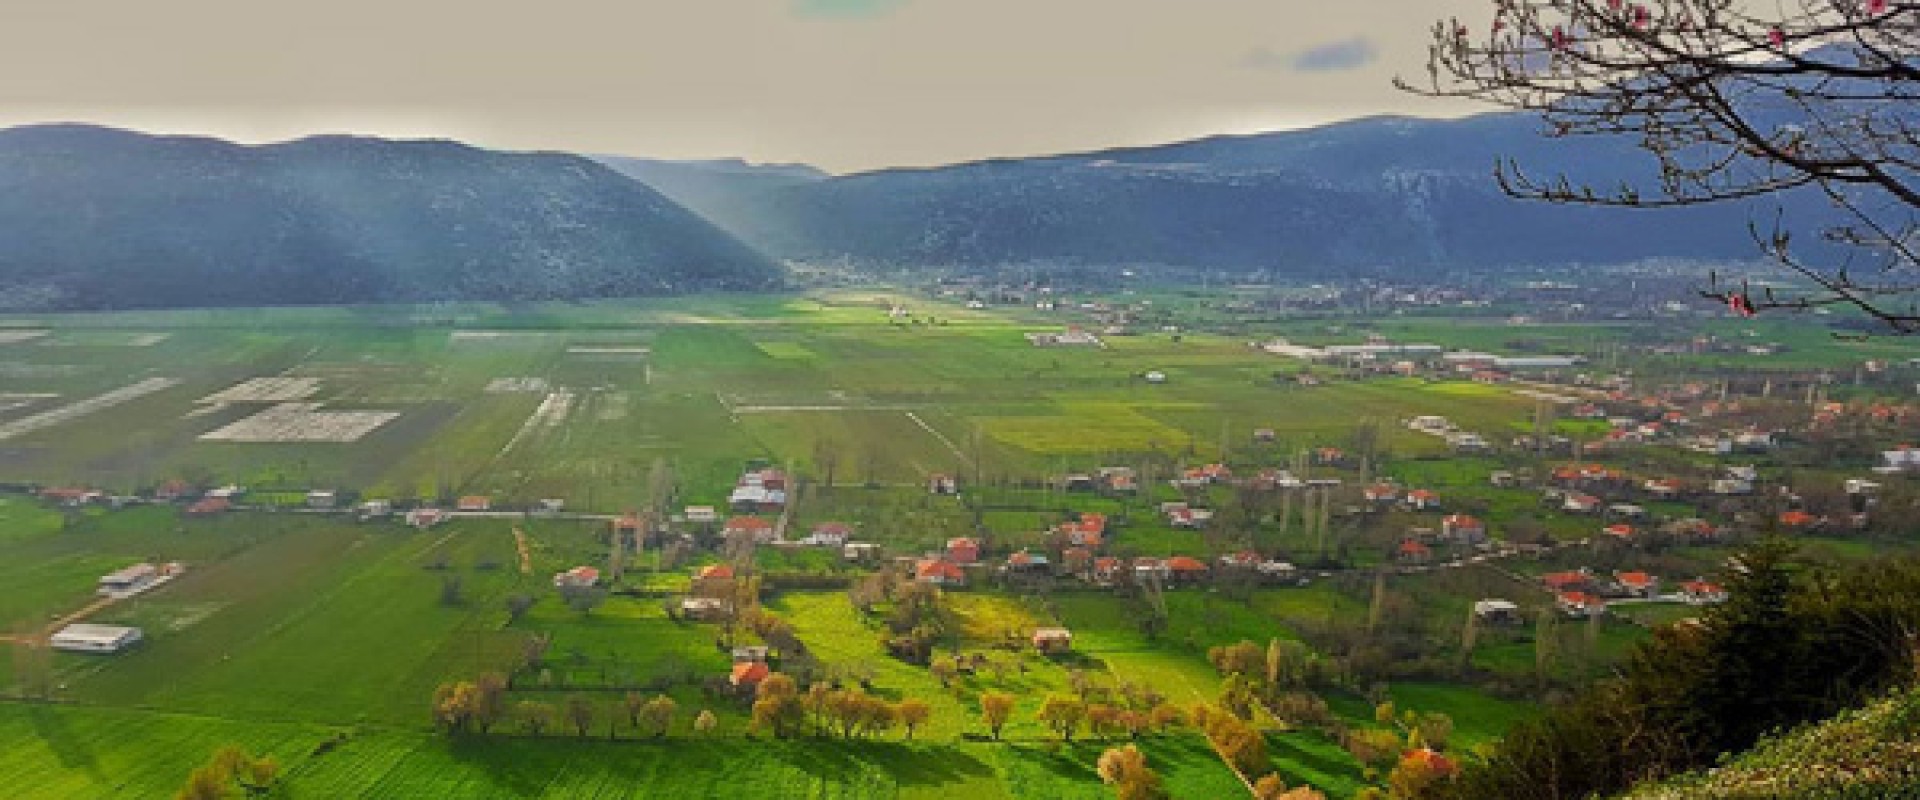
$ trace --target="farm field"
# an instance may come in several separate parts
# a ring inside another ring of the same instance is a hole
[[[1,320],[10,328],[36,326],[47,335],[0,343],[0,367],[11,399],[0,410],[0,482],[88,485],[125,493],[180,477],[266,489],[330,488],[404,501],[483,493],[511,506],[561,496],[575,509],[614,512],[637,501],[634,488],[658,459],[670,463],[695,501],[711,501],[745,459],[758,458],[806,471],[831,458],[844,482],[915,485],[932,471],[1019,478],[1122,456],[1216,457],[1261,427],[1276,430],[1283,450],[1341,438],[1357,420],[1382,421],[1387,445],[1409,453],[1437,451],[1442,445],[1391,424],[1413,414],[1437,414],[1493,430],[1524,419],[1533,402],[1498,388],[1405,381],[1338,383],[1306,390],[1280,385],[1271,376],[1294,368],[1237,340],[1205,335],[1116,337],[1107,349],[1038,348],[1023,333],[1060,327],[1017,310],[972,310],[920,301],[916,324],[896,324],[885,311],[902,297],[841,293],[781,298],[717,298],[560,306],[241,310],[228,317],[193,311],[61,315]],[[1167,375],[1164,385],[1140,380],[1151,369]]]
[[[1093,764],[1121,735],[1061,742],[1039,715],[1049,697],[1121,696],[1142,686],[1184,711],[1222,696],[1222,648],[1334,650],[1407,680],[1320,679],[1325,719],[1314,725],[1253,713],[1270,772],[1343,798],[1380,781],[1380,764],[1361,764],[1339,732],[1380,728],[1375,704],[1447,716],[1455,752],[1492,740],[1538,708],[1518,696],[1593,680],[1659,626],[1696,613],[1674,599],[1627,607],[1597,623],[1558,622],[1538,576],[1554,570],[1650,568],[1676,581],[1710,573],[1731,551],[1721,544],[1632,551],[1591,546],[1602,518],[1562,513],[1533,486],[1494,485],[1493,472],[1546,465],[1534,452],[1463,454],[1403,421],[1430,414],[1499,441],[1532,430],[1541,401],[1512,385],[1351,373],[1267,354],[1239,336],[1161,329],[1107,338],[1101,347],[1035,347],[1025,333],[1062,331],[1064,320],[1030,308],[976,309],[881,291],[554,305],[222,310],[0,318],[0,359],[0,636],[29,642],[69,616],[143,629],[142,645],[111,657],[10,648],[0,679],[0,778],[36,797],[166,796],[222,744],[276,756],[291,796],[1105,798]],[[804,666],[813,684],[854,685],[884,701],[924,700],[932,715],[912,736],[775,738],[728,682],[740,648],[785,641],[746,618],[694,618],[681,600],[741,588],[805,650],[770,657]],[[1107,526],[1093,551],[1117,558],[1256,556],[1288,562],[1288,580],[1106,585],[1077,570],[1017,574],[999,569],[1015,553],[1064,555],[1060,526],[1095,515]],[[1176,797],[1234,796],[1246,788],[1199,731],[1174,725],[1137,741]],[[746,467],[778,467],[794,477],[789,505],[761,514],[787,541],[756,546],[688,514],[687,506],[725,507]],[[497,673],[517,721],[473,737],[435,730],[435,691]],[[931,621],[895,619],[921,556],[967,537],[983,546],[964,587],[941,591]],[[1483,516],[1498,539],[1528,528],[1532,554],[1490,562],[1456,541],[1411,564],[1396,549],[1455,513]],[[1331,510],[1244,481],[1169,482],[1215,461],[1246,478],[1272,468],[1345,482]],[[1400,318],[1377,328],[1455,346],[1499,348],[1515,334],[1494,323]],[[180,562],[187,571],[157,590],[111,602],[96,599],[95,579],[135,562]],[[1546,347],[1597,348],[1626,329],[1598,324],[1527,327]],[[1809,555],[1839,565],[1908,543],[1836,537],[1807,538]],[[679,709],[661,742],[641,735],[627,693],[669,696]],[[479,504],[447,520],[404,524],[400,513],[358,520],[344,508],[371,499],[408,509]],[[171,485],[236,488],[237,508],[202,510],[154,495]],[[1361,501],[1360,488],[1385,481],[1438,493],[1439,508]],[[1464,633],[1475,599],[1513,598],[1521,623]],[[615,556],[609,521],[640,509],[664,527]],[[881,549],[867,558],[798,540],[834,528]],[[1138,490],[1091,489],[1089,475],[1114,464],[1141,471]],[[997,738],[981,720],[982,697],[1009,692],[1015,707]],[[1044,656],[1024,636],[1051,626],[1072,630],[1071,652]],[[1635,462],[1711,473],[1713,459],[1665,452]],[[710,589],[698,570],[725,565],[752,572],[752,582]],[[1212,526],[1177,525],[1165,508],[1185,504],[1219,511]],[[560,590],[555,575],[580,567],[598,569],[586,593]],[[1327,326],[1282,324],[1258,332],[1316,342]],[[927,632],[923,658],[889,654],[902,635]],[[1554,431],[1598,437],[1607,422],[1558,419]],[[521,707],[586,708],[587,721],[543,718]],[[876,572],[896,581],[880,599],[856,599]],[[1688,502],[1646,502],[1663,519],[1696,513]],[[62,504],[46,487],[99,491],[101,497]],[[929,493],[934,474],[958,477],[960,496]],[[309,508],[311,490],[334,490],[339,510]],[[1825,358],[1851,346],[1794,339]]]

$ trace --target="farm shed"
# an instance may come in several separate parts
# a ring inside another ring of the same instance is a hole
[[[55,649],[74,652],[115,653],[130,647],[144,639],[140,628],[83,623],[76,623],[67,626],[51,637],[51,646]]]

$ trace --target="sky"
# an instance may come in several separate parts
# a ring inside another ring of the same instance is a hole
[[[261,143],[325,132],[461,140],[487,147],[678,158],[739,157],[758,162],[803,162],[840,172],[1161,142],[1208,135],[1294,128],[1376,113],[1452,116],[1481,109],[1401,94],[1390,86],[1392,76],[1422,77],[1430,25],[1448,15],[1482,19],[1492,0],[467,0],[138,0],[0,0],[0,125],[77,121]]]

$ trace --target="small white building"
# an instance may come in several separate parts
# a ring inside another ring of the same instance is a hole
[[[1482,622],[1504,624],[1522,621],[1519,606],[1511,601],[1500,599],[1485,599],[1474,602],[1473,611],[1475,617]]]
[[[306,493],[305,502],[307,507],[317,509],[331,509],[335,507],[338,501],[338,493],[332,490],[312,490]]]
[[[84,623],[75,623],[65,627],[51,637],[50,644],[55,649],[73,652],[102,653],[117,653],[143,640],[143,633],[140,628]]]
[[[1150,370],[1144,373],[1143,377],[1145,381],[1151,384],[1163,384],[1167,381],[1167,377],[1164,372],[1157,370]]]
[[[160,569],[152,563],[138,563],[100,577],[98,581],[98,594],[110,597],[126,597],[137,594],[154,585],[160,575]]]

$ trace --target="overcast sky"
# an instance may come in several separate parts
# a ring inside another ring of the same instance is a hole
[[[264,142],[324,131],[453,138],[486,146],[685,158],[738,156],[757,161],[805,161],[836,172],[1167,141],[1209,134],[1288,128],[1382,112],[1443,116],[1474,110],[1398,94],[1387,83],[1393,75],[1422,76],[1428,26],[1450,12],[1481,19],[1491,0],[606,0],[338,0],[294,3],[281,0],[0,0],[0,125],[73,120]]]

